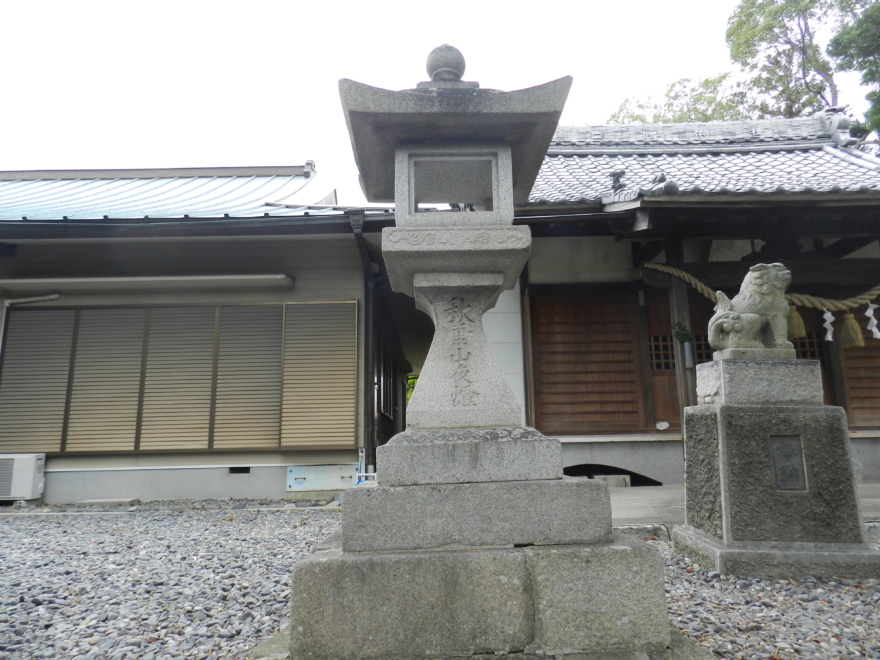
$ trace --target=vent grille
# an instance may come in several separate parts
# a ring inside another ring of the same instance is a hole
[[[6,497],[11,496],[13,475],[15,459],[11,458],[0,458],[0,497]]]

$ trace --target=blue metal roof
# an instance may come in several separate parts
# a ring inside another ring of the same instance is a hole
[[[242,218],[299,216],[312,205],[335,203],[335,195],[328,200],[328,191],[316,188],[312,183],[316,176],[313,162],[309,162],[303,167],[277,167],[64,171],[0,172],[0,220],[66,220],[204,218]],[[334,209],[313,208],[311,214]]]

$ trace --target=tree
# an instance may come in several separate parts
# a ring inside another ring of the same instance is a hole
[[[880,131],[880,4],[872,4],[866,8],[856,20],[843,26],[829,43],[828,54],[834,58],[840,70],[851,71],[861,71],[861,84],[875,88],[865,96],[870,104],[866,117],[866,128],[870,131]]]
[[[701,79],[691,79],[685,78],[672,83],[667,89],[663,98],[659,100],[651,97],[644,100],[626,99],[607,121],[611,123],[657,123],[700,122],[718,120],[735,120],[749,118],[744,109],[745,103],[745,93],[729,81],[730,74],[722,74],[716,77]]]
[[[833,65],[817,41],[816,28],[824,21],[840,22],[850,12],[852,0],[742,0],[729,20],[726,38],[732,60],[753,76],[751,86],[757,93],[771,96],[788,85],[791,91],[798,91],[802,97],[793,104],[791,97],[784,106],[801,107],[817,110],[824,106],[836,106],[838,102],[838,90],[833,74]],[[791,87],[792,81],[797,81],[797,86]]]
[[[839,92],[834,76],[836,62],[827,55],[816,30],[827,26],[839,31],[855,23],[866,8],[875,6],[876,0],[741,0],[728,22],[726,38],[731,58],[738,67],[735,73],[694,81],[686,79],[671,85],[663,102],[626,100],[610,120],[640,121],[642,117],[652,117],[656,121],[697,121],[700,114],[710,119],[799,117],[839,104]],[[710,96],[716,91],[720,94],[714,102],[701,99],[701,95]],[[687,96],[688,92],[697,96],[693,101]]]

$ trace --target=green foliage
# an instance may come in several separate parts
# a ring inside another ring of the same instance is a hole
[[[824,106],[837,105],[838,93],[831,63],[816,40],[815,28],[824,20],[841,15],[840,0],[742,0],[729,19],[726,37],[732,60],[752,75],[752,87],[758,94],[771,96],[774,100],[768,107],[780,112],[779,116],[799,116],[788,112],[814,111]],[[784,91],[784,100],[776,102],[776,91]]]
[[[877,96],[880,101],[880,58],[877,53],[880,30],[880,11],[876,0],[741,0],[728,22],[726,38],[732,60],[739,66],[738,72],[700,80],[684,79],[671,84],[662,100],[650,99],[642,101],[626,99],[608,121],[614,122],[668,122],[779,118],[791,118],[815,113],[826,107],[838,105],[838,88],[834,79],[835,65],[862,71],[878,86]],[[816,32],[823,27],[830,27],[839,33],[834,42],[839,44],[827,54]],[[874,119],[868,118],[868,126],[880,126],[880,106]]]
[[[793,118],[813,114],[822,110],[827,106],[825,99],[828,86],[821,78],[808,76],[806,80],[790,72],[798,68],[799,55],[791,49],[787,49],[767,53],[764,57],[764,65],[754,73],[748,83],[747,111],[754,119]]]
[[[835,60],[840,70],[861,71],[861,84],[875,88],[865,96],[870,103],[865,124],[868,130],[880,131],[880,4],[871,4],[851,23],[843,25],[830,42],[828,52]]]
[[[642,101],[638,100],[626,99],[607,121],[611,123],[662,123],[701,122],[719,120],[738,120],[748,118],[745,108],[746,93],[737,86],[730,83],[729,78],[730,74],[722,74],[715,77],[700,79],[691,79],[685,78],[672,83],[667,89],[662,99],[650,98]]]
[[[411,375],[407,376],[406,397],[406,402],[409,403],[418,380],[418,376]]]
[[[695,339],[693,333],[680,322],[676,322],[672,324],[673,335],[680,343],[693,343]]]
[[[861,122],[857,120],[852,120],[849,127],[849,132],[851,136],[860,139],[865,138],[869,135],[871,131],[865,122]]]

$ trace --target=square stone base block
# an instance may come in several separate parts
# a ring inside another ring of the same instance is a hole
[[[848,427],[844,411],[838,407],[818,405],[743,405],[713,404],[686,408],[684,422],[685,439],[686,521],[689,526],[723,540],[728,548],[739,543],[786,543],[861,544],[864,539],[853,472]]]
[[[291,660],[424,660],[488,654],[549,652],[564,649],[566,653],[651,653],[664,651],[671,640],[665,602],[663,562],[655,549],[618,533],[612,543],[604,544],[422,552],[345,553],[337,548],[325,549],[296,564],[292,575],[290,642]]]
[[[581,544],[611,541],[611,506],[607,485],[594,480],[565,477],[555,480],[387,487],[370,485],[347,490],[344,494],[342,512],[343,548],[344,552],[433,549],[454,547]]]
[[[785,544],[779,543],[737,543],[736,547],[726,547],[720,539],[686,526],[674,528],[672,536],[676,551],[690,558],[706,570],[715,570],[723,574],[764,579],[778,579],[808,576],[832,576],[856,579],[880,579],[880,552],[865,544],[855,543],[824,544],[796,543]]]
[[[697,365],[697,394],[699,404],[716,404],[763,405],[774,404],[797,405],[823,405],[823,388],[819,360],[771,359],[720,359],[716,357],[715,361]],[[757,350],[753,349],[728,349],[733,350]]]
[[[409,430],[396,435],[385,445],[377,448],[377,480],[383,486],[558,479],[562,477],[561,443],[556,439],[547,437],[530,427]]]

